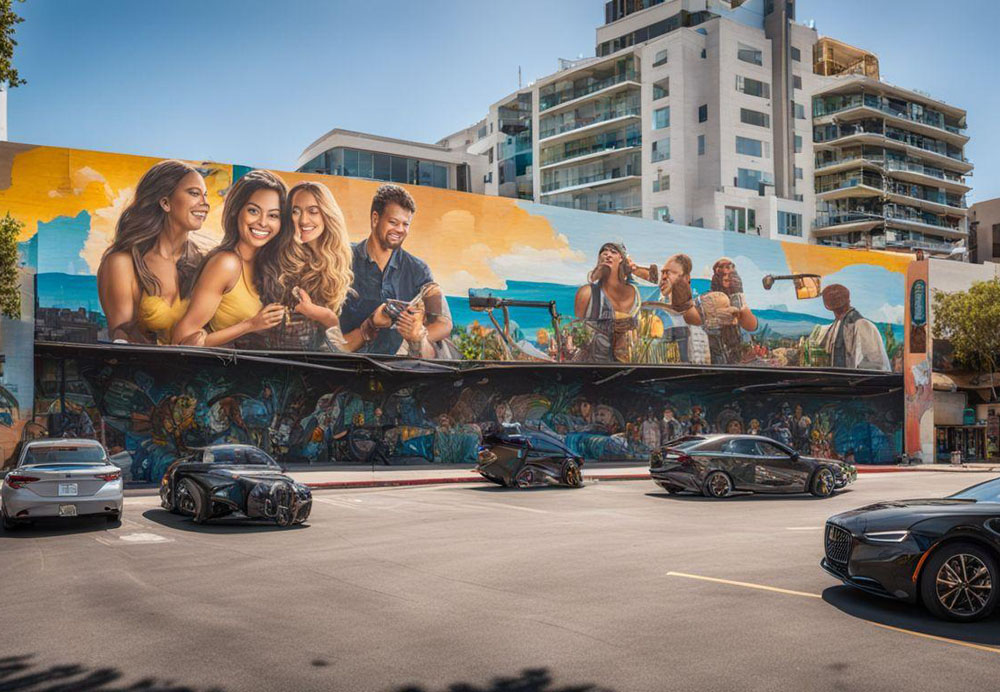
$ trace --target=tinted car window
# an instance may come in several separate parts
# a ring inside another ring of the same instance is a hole
[[[237,450],[233,448],[218,448],[204,451],[203,461],[206,463],[231,464],[241,463],[242,454],[237,455]]]
[[[95,445],[69,445],[49,446],[28,446],[22,466],[45,464],[57,464],[62,463],[75,464],[95,464],[104,463],[107,457],[103,448]]]
[[[759,449],[759,453],[764,456],[775,457],[785,457],[790,456],[784,450],[769,442],[757,441],[757,446]]]
[[[689,436],[685,437],[681,437],[674,440],[668,441],[667,446],[676,449],[688,449],[705,441],[705,437],[693,436]]]
[[[248,465],[271,466],[278,466],[267,454],[257,449],[249,449],[244,450],[245,460],[242,462]]]
[[[751,456],[755,456],[759,455],[756,442],[755,440],[743,439],[734,439],[728,441],[724,447],[724,451],[735,454]]]
[[[1000,502],[1000,479],[995,479],[966,489],[950,496],[955,499],[966,499],[975,500],[978,502]]]
[[[716,452],[723,451],[724,447],[730,441],[726,440],[706,440],[695,447],[692,451],[703,452]]]

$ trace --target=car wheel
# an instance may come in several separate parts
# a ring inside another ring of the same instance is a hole
[[[822,467],[815,472],[810,482],[809,491],[813,496],[824,498],[832,496],[836,487],[836,480],[832,471],[828,468]]]
[[[12,531],[17,529],[20,525],[18,522],[8,517],[7,513],[4,509],[0,509],[0,517],[2,517],[2,526],[4,530],[8,531]]]
[[[191,516],[195,523],[202,523],[208,519],[208,505],[200,488],[191,479],[185,478],[180,481],[175,492],[175,505],[180,513]]]
[[[704,496],[716,498],[724,498],[730,495],[733,490],[733,485],[731,480],[727,474],[721,471],[712,471],[706,478],[703,487]]]
[[[998,597],[997,580],[1000,576],[996,560],[990,553],[974,544],[957,543],[945,546],[933,554],[924,569],[921,581],[921,596],[926,607],[935,617],[960,622],[970,622],[988,617],[996,607]]]
[[[562,481],[565,485],[578,488],[583,486],[583,477],[579,465],[573,460],[568,460],[563,464],[562,475]]]
[[[514,486],[521,488],[531,487],[535,482],[535,471],[528,466],[517,473],[514,479]]]

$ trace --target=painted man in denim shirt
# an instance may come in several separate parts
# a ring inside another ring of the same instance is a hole
[[[341,326],[348,350],[367,353],[396,354],[405,340],[410,347],[410,355],[433,356],[433,348],[429,345],[449,337],[452,326],[442,294],[425,262],[402,249],[416,206],[411,196],[401,187],[387,184],[379,187],[371,204],[371,235],[353,246],[353,294],[349,295],[341,313]],[[386,302],[390,300],[409,302],[420,294],[423,288],[425,295],[422,304],[427,306],[426,312],[418,305],[402,311],[393,324]],[[424,288],[433,285],[429,292]]]

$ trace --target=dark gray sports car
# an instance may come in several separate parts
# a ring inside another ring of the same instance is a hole
[[[855,480],[857,473],[854,465],[836,460],[807,457],[772,439],[753,435],[690,435],[671,440],[651,455],[650,470],[653,480],[670,494],[688,491],[703,494],[708,497],[723,498],[736,491],[749,491],[757,493],[796,493],[809,492],[818,497],[827,497]]]
[[[284,474],[280,465],[260,449],[247,445],[216,445],[197,450],[191,455],[175,461],[164,474],[160,488],[161,505],[170,512],[191,516],[197,524],[209,519],[237,514],[247,517],[271,520],[283,527],[303,523],[309,516],[312,501],[310,489]]]

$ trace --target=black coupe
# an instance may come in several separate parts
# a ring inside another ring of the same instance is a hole
[[[874,594],[910,602],[921,602],[934,616],[955,621],[971,621],[988,617],[997,606],[1000,553],[1000,482],[999,478],[976,485],[943,499],[921,499],[879,503],[833,516],[827,522],[825,532],[825,556],[821,562],[823,569],[846,584]]]
[[[310,489],[284,474],[280,465],[260,449],[247,445],[217,445],[196,450],[189,456],[179,459],[170,465],[163,477],[160,488],[161,505],[171,512],[191,516],[197,524],[209,519],[237,514],[247,517],[271,520],[280,526],[288,526],[303,523],[309,516],[312,501]]]
[[[650,456],[650,472],[654,481],[671,494],[689,491],[715,498],[727,497],[735,491],[751,491],[757,493],[794,493],[809,492],[818,497],[827,497],[855,480],[857,473],[853,465],[842,461],[801,456],[798,452],[772,439],[754,435],[717,434],[713,435],[690,435],[671,440]]]
[[[522,488],[541,485],[561,485],[580,488],[583,484],[582,466],[584,461],[568,449],[554,433],[539,429],[524,429],[517,423],[484,429],[484,443],[480,448],[476,470],[486,479],[503,486]]]

